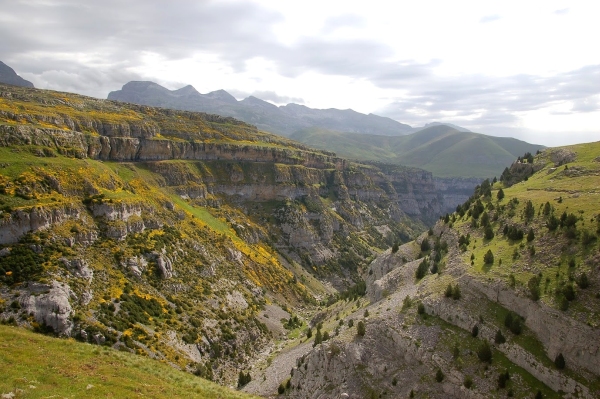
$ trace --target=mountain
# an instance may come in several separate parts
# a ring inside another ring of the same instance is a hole
[[[431,173],[419,169],[356,163],[259,129],[229,117],[101,100],[75,94],[0,85],[0,142],[0,321],[152,358],[225,385],[246,384],[246,376],[256,363],[276,354],[278,340],[298,336],[320,306],[348,291],[364,294],[359,272],[380,252],[395,242],[406,242],[454,207],[436,187]],[[180,96],[195,95],[188,89],[179,92]]]
[[[452,128],[458,131],[463,132],[472,132],[468,129],[464,128],[460,126],[445,122],[433,122],[425,124],[422,128],[416,128],[414,129],[422,130],[431,127],[435,126],[444,125]]]
[[[273,366],[259,372],[249,391],[260,393],[261,376],[273,373],[277,369],[291,368],[290,376],[281,377],[281,392],[292,398],[340,397],[353,398],[377,397],[482,398],[494,397],[549,398],[569,397],[600,398],[600,269],[600,224],[598,188],[600,184],[600,142],[546,149],[536,156],[513,163],[504,175],[508,180],[495,182],[485,181],[465,203],[412,242],[392,248],[381,254],[363,271],[368,302],[340,301],[324,309],[311,321],[312,337],[274,359]],[[521,176],[518,182],[507,178]]]
[[[108,99],[118,101],[183,110],[205,112],[234,117],[240,120],[256,125],[259,129],[285,136],[289,136],[298,130],[316,127],[349,132],[395,136],[402,135],[412,131],[411,127],[390,119],[371,114],[367,115],[350,110],[325,109],[325,110],[312,109],[301,105],[291,104],[279,107],[252,96],[240,101],[236,99],[224,90],[220,90],[206,94],[199,93],[191,85],[178,90],[169,90],[153,82],[128,82],[121,90],[109,92]]]
[[[22,78],[18,75],[16,73],[13,69],[1,61],[0,62],[0,83],[8,84],[16,86],[28,87],[33,88],[34,84]]]
[[[316,148],[328,149],[342,156],[363,161],[378,161],[417,167],[430,171],[437,177],[460,177],[483,178],[497,176],[518,157],[527,152],[533,153],[545,147],[510,138],[487,136],[482,134],[460,131],[444,124],[429,127],[405,136],[395,137],[345,133],[320,129],[310,129],[297,132],[290,137]]]

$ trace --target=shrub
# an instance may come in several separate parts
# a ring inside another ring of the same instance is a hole
[[[492,359],[492,352],[491,348],[489,344],[485,339],[479,346],[477,350],[477,355],[480,360],[484,362],[491,363]]]
[[[467,375],[464,377],[463,384],[467,389],[470,389],[472,387],[473,383],[472,377],[468,375]]]
[[[459,300],[461,297],[461,292],[458,283],[453,287],[452,298],[455,300]]]
[[[490,249],[488,250],[484,257],[484,263],[487,264],[493,264],[494,262],[494,256]]]
[[[505,196],[504,192],[502,188],[500,188],[497,194],[497,197],[498,201],[501,201]]]
[[[425,313],[425,308],[423,304],[424,303],[419,303],[417,309],[417,313],[422,315],[423,314]]]
[[[399,245],[398,243],[394,243],[392,247],[392,253],[396,253],[399,249]]]
[[[475,325],[472,329],[471,334],[473,337],[477,337],[479,332],[479,330],[478,325]]]
[[[505,316],[505,320],[504,323],[506,327],[510,329],[510,330],[513,334],[518,335],[522,332],[522,325],[520,316],[512,312],[510,312]]]
[[[309,340],[312,337],[313,333],[312,334],[312,329],[309,327],[306,332],[306,336]]]
[[[364,322],[363,321],[359,321],[357,325],[357,335],[362,337],[363,336],[365,335],[366,331],[366,327]]]
[[[498,329],[495,336],[495,343],[498,344],[502,344],[506,342],[506,340],[502,333],[500,329]]]
[[[453,289],[452,284],[448,284],[448,285],[445,292],[445,297],[452,297],[453,291]]]
[[[351,319],[348,321],[348,325],[350,328],[353,327],[354,323],[354,321],[355,320]]]
[[[584,289],[588,287],[589,287],[589,280],[586,273],[582,273],[578,278],[577,280],[577,284],[580,288]]]
[[[435,378],[437,382],[441,382],[443,381],[445,376],[441,369],[439,367],[436,372],[436,374]]]
[[[489,225],[488,224],[485,228],[484,233],[485,239],[490,240],[492,240],[493,239],[495,235],[491,226]]]
[[[430,244],[428,240],[427,239],[423,239],[423,240],[420,247],[421,248],[421,252],[425,253],[426,252],[430,250]]]
[[[249,373],[245,373],[242,371],[239,372],[238,381],[238,388],[240,388],[246,385],[251,381],[251,377]]]
[[[410,296],[407,295],[404,299],[403,301],[402,310],[404,310],[408,308],[412,305],[412,301],[410,297]]]
[[[556,369],[561,369],[561,370],[565,368],[565,360],[563,355],[561,354],[563,353],[559,353],[556,357],[554,361],[555,365],[558,368]]]
[[[397,377],[394,377],[392,381],[392,385],[395,386],[396,386],[398,382]]]
[[[278,394],[281,395],[285,393],[285,385],[282,383],[281,383],[278,388]]]
[[[507,369],[504,373],[500,373],[498,377],[498,389],[502,389],[505,388],[507,383],[510,379],[510,375]]]
[[[539,300],[540,296],[540,289],[539,285],[541,280],[539,276],[535,276],[531,277],[528,282],[528,288],[530,292],[531,298],[535,301]]]
[[[421,263],[419,265],[415,272],[415,276],[417,280],[419,280],[425,276],[429,268],[429,262],[425,259],[423,259]]]
[[[527,236],[527,242],[530,242],[534,240],[535,236],[534,232],[532,228],[530,228]]]

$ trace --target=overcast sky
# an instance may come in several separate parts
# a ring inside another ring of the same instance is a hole
[[[191,83],[201,94],[223,88],[240,100],[250,94],[279,105],[295,102],[314,108],[339,108],[383,115],[417,127],[432,121],[452,122],[481,133],[514,137],[547,146],[600,140],[600,20],[600,1],[479,1],[393,1],[265,0],[256,1],[56,0],[0,0],[0,59],[37,87],[74,92],[102,98],[131,80],[152,80],[173,90]]]

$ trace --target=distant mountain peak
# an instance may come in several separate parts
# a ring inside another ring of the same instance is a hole
[[[205,97],[218,100],[225,102],[232,103],[236,103],[238,102],[236,98],[226,91],[222,89],[214,91],[213,91],[205,95]]]
[[[0,61],[0,82],[3,83],[12,85],[25,87],[34,88],[34,84],[26,80],[19,76],[11,67]]]
[[[454,124],[445,122],[439,122],[435,121],[435,122],[428,123],[426,124],[421,128],[419,130],[425,129],[433,126],[437,126],[444,125],[452,128],[460,132],[472,132],[470,130]]]

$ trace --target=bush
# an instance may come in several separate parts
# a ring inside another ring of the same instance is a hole
[[[563,353],[559,353],[555,359],[554,362],[556,367],[561,370],[565,368],[565,360],[563,355],[561,354]]]
[[[502,389],[505,388],[507,383],[510,379],[510,375],[507,369],[504,373],[501,373],[498,377],[498,389]]]
[[[494,262],[494,256],[490,249],[488,250],[484,257],[484,263],[487,264],[493,264]]]
[[[251,381],[251,377],[249,373],[245,373],[242,371],[239,372],[238,381],[238,388],[240,388],[246,385]]]
[[[421,252],[425,253],[431,249],[429,241],[427,239],[423,239],[423,240],[420,247],[421,248]]]
[[[362,337],[363,336],[365,335],[366,331],[366,327],[364,322],[363,321],[359,321],[357,325],[357,335]]]
[[[399,245],[398,243],[394,243],[392,247],[392,251],[390,252],[395,253],[399,250]]]
[[[504,323],[506,327],[510,329],[510,330],[513,334],[518,335],[522,332],[522,326],[521,317],[513,312],[509,312],[505,317],[505,319]]]
[[[498,201],[501,201],[505,196],[504,192],[501,187],[497,193],[497,197]]]
[[[453,287],[452,298],[455,300],[459,300],[461,297],[461,292],[458,283]]]
[[[506,342],[506,340],[502,333],[500,329],[498,329],[495,336],[495,343],[498,344],[502,344]]]
[[[534,232],[532,228],[530,228],[530,229],[527,236],[527,242],[530,242],[534,240],[535,236]]]
[[[492,352],[491,348],[489,344],[485,339],[479,346],[477,350],[477,355],[480,360],[484,362],[491,363],[492,361]]]
[[[285,389],[286,389],[284,384],[282,383],[281,383],[278,388],[278,394],[281,395],[285,393]]]
[[[423,304],[424,303],[419,303],[417,309],[417,313],[421,315],[425,313],[425,308]]]
[[[470,389],[472,387],[473,383],[472,377],[467,375],[464,377],[463,384],[467,389]]]
[[[472,329],[471,334],[473,337],[477,337],[479,332],[479,330],[478,325],[475,325]]]
[[[435,378],[437,382],[442,382],[444,380],[445,376],[441,369],[439,367],[436,372],[436,374]]]
[[[425,259],[423,259],[421,263],[419,265],[415,272],[415,276],[417,280],[421,279],[426,275],[429,268],[429,262]]]
[[[582,273],[578,278],[577,280],[577,284],[580,288],[584,289],[588,287],[589,287],[589,280],[586,273]]]
[[[452,284],[449,284],[446,289],[445,293],[445,297],[452,297],[453,289]]]
[[[493,239],[495,235],[491,226],[489,225],[488,224],[485,228],[484,233],[485,239],[490,240],[492,240]]]
[[[392,381],[392,385],[395,386],[396,386],[398,382],[397,377],[394,377]]]
[[[528,288],[530,292],[531,296],[531,298],[535,301],[539,300],[540,296],[540,289],[539,285],[541,280],[539,276],[535,276],[531,277],[528,282]]]

